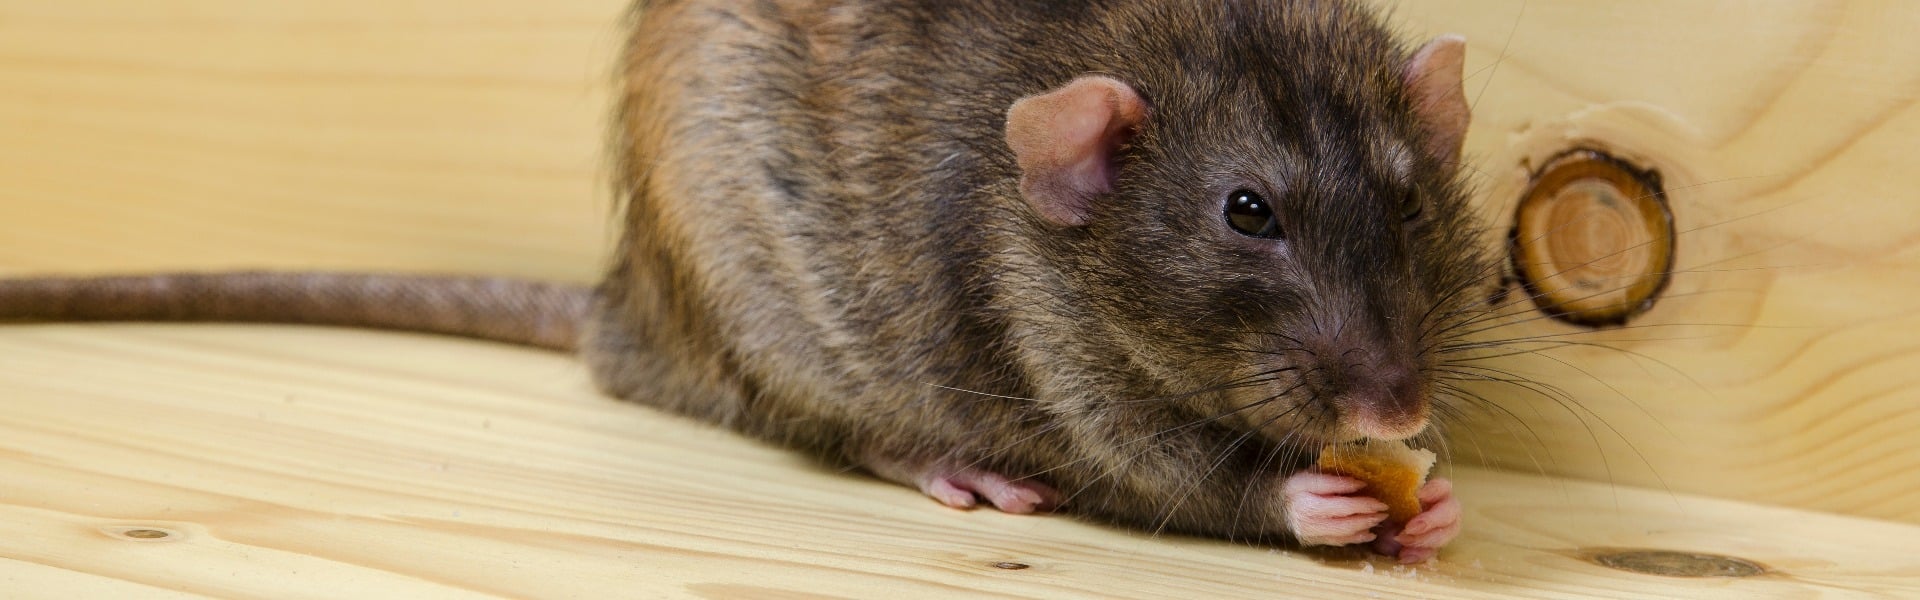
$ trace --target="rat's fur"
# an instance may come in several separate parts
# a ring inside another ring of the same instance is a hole
[[[1402,76],[1409,54],[1373,17],[1347,3],[1180,0],[907,2],[898,0],[657,0],[637,8],[615,134],[626,230],[599,296],[583,352],[606,391],[898,476],[938,464],[972,465],[1046,481],[1070,493],[1076,512],[1138,525],[1238,538],[1286,533],[1276,486],[1321,444],[1368,431],[1417,429],[1427,418],[1425,391],[1439,316],[1459,314],[1487,267],[1448,154],[1434,151]],[[1092,201],[1084,228],[1045,223],[1020,197],[1018,166],[1002,135],[1009,105],[1087,74],[1105,74],[1136,88],[1152,112],[1118,154],[1115,193]],[[1239,236],[1223,223],[1221,198],[1238,188],[1258,190],[1277,205],[1284,243]],[[1407,194],[1419,201],[1419,217],[1405,220]]]

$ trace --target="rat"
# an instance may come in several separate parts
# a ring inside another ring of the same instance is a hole
[[[1467,205],[1459,162],[1470,109],[1461,87],[1464,40],[1446,35],[1408,49],[1369,11],[1347,0],[946,0],[640,0],[632,13],[612,138],[623,231],[604,279],[593,289],[500,279],[364,274],[243,273],[20,280],[0,284],[0,320],[278,320],[433,331],[577,350],[602,391],[864,469],[960,509],[984,503],[1013,514],[1060,510],[1135,527],[1244,540],[1292,540],[1305,546],[1364,544],[1407,563],[1427,560],[1458,533],[1461,509],[1444,477],[1418,489],[1424,510],[1407,523],[1388,523],[1384,503],[1360,494],[1360,480],[1315,471],[1312,458],[1326,445],[1363,440],[1405,440],[1431,433],[1439,348],[1474,314],[1471,300],[1495,270]]]

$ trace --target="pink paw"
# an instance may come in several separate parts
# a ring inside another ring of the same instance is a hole
[[[1367,485],[1360,480],[1343,476],[1303,471],[1289,477],[1281,486],[1286,508],[1286,523],[1302,545],[1345,545],[1373,541],[1376,536],[1371,530],[1387,518],[1387,506],[1378,500],[1363,496],[1350,496]]]
[[[1374,549],[1382,554],[1396,557],[1400,563],[1411,564],[1423,562],[1435,556],[1439,549],[1456,537],[1460,530],[1461,506],[1451,495],[1451,482],[1442,478],[1434,478],[1415,493],[1426,509],[1395,532],[1389,531],[1376,541]]]
[[[1055,509],[1065,500],[1061,493],[1047,485],[1033,480],[1010,480],[1000,474],[972,468],[935,468],[920,476],[917,482],[919,489],[937,501],[954,508],[972,508],[981,497],[1001,511],[1012,514],[1027,514]]]

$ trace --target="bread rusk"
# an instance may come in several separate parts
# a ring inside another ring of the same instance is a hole
[[[1326,446],[1317,459],[1317,467],[1323,472],[1351,477],[1366,482],[1367,486],[1356,493],[1378,499],[1388,505],[1389,521],[1404,524],[1419,514],[1423,508],[1415,492],[1425,483],[1428,474],[1437,459],[1431,450],[1412,448],[1401,442],[1365,442]]]

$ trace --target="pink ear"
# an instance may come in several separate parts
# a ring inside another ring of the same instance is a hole
[[[1404,67],[1403,78],[1413,97],[1415,110],[1429,136],[1428,153],[1443,162],[1452,163],[1458,158],[1470,122],[1470,108],[1463,89],[1463,65],[1466,41],[1462,36],[1450,34],[1437,37],[1420,48]]]
[[[1020,189],[1025,199],[1045,221],[1062,226],[1083,226],[1089,221],[1091,200],[1112,190],[1116,173],[1114,154],[1146,116],[1147,106],[1137,93],[1125,83],[1109,77],[1084,75],[1060,88],[1016,101],[1008,112],[1006,137],[1022,171]]]

